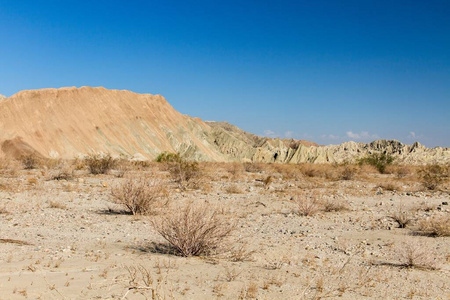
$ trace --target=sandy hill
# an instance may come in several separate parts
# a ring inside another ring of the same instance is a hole
[[[275,139],[260,137],[244,131],[226,122],[204,122],[199,119],[180,114],[161,95],[139,94],[124,90],[110,90],[100,87],[95,88],[89,87],[73,88],[47,89],[22,91],[8,98],[0,99],[0,156],[16,157],[29,153],[47,157],[71,158],[94,153],[109,153],[115,156],[123,155],[137,159],[153,159],[163,151],[178,152],[194,160],[298,163],[302,162],[327,163],[350,161],[374,152],[385,152],[396,156],[398,160],[410,163],[443,163],[450,162],[450,149],[441,147],[430,149],[419,144],[405,145],[397,141],[378,140],[369,144],[350,142],[339,145],[321,146],[311,142],[288,139]]]
[[[0,102],[0,141],[3,155],[16,156],[31,149],[43,156],[69,158],[90,153],[112,153],[110,154],[153,158],[163,151],[178,151],[189,154],[196,159],[223,160],[223,156],[205,141],[203,134],[209,127],[200,120],[179,114],[161,95],[138,94],[123,90],[108,90],[104,88],[81,87],[83,88],[69,88],[22,91]]]

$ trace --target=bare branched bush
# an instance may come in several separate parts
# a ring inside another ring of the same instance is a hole
[[[319,196],[313,193],[309,194],[305,193],[299,193],[294,197],[294,201],[296,202],[298,209],[298,214],[302,216],[311,216],[317,213],[320,208],[320,201]]]
[[[388,216],[390,218],[396,222],[398,224],[399,228],[406,228],[407,225],[413,220],[411,217],[411,213],[407,210],[406,209],[403,204],[400,204],[398,208],[398,209]]]
[[[408,243],[403,243],[396,247],[396,251],[399,261],[400,261],[399,266],[407,268],[415,268],[429,270],[433,270],[437,269],[437,262],[436,255],[432,249],[425,245],[420,243],[415,242],[415,243],[410,242]]]
[[[445,214],[447,215],[435,216],[422,220],[418,223],[418,227],[415,231],[416,234],[433,237],[450,237],[450,214]]]
[[[425,167],[419,171],[421,178],[422,183],[424,187],[428,190],[436,190],[441,184],[446,178],[447,180],[448,174],[446,168],[442,166],[438,165],[431,165],[426,167]]]
[[[346,211],[350,209],[349,207],[350,207],[347,201],[343,199],[340,199],[336,198],[334,199],[326,199],[321,201],[322,210],[326,212],[335,212]]]
[[[345,166],[341,173],[340,178],[343,180],[352,180],[355,176],[356,172],[356,168],[349,166]]]
[[[392,173],[394,173],[395,174],[397,178],[404,178],[409,175],[413,172],[410,167],[403,165],[397,165],[394,169]]]
[[[167,204],[167,199],[166,194],[160,182],[154,180],[150,180],[143,178],[138,179],[130,179],[119,185],[111,189],[112,202],[124,206],[131,214],[136,215],[140,214],[145,215],[151,214],[155,212],[155,210]]]
[[[67,207],[64,203],[55,201],[50,201],[49,206],[49,208],[52,208],[66,210],[67,208]]]
[[[263,164],[259,163],[244,163],[243,165],[246,172],[253,173],[259,173],[263,171],[264,169]]]
[[[106,174],[109,170],[113,168],[116,162],[117,161],[113,158],[112,158],[110,154],[103,155],[101,154],[93,154],[91,155],[86,157],[84,160],[85,165],[88,167],[90,173],[95,175],[100,174]]]
[[[40,164],[40,161],[38,157],[34,154],[27,154],[29,155],[25,155],[21,156],[20,161],[22,162],[24,169],[29,170],[38,168]]]
[[[217,212],[210,207],[205,205],[197,206],[190,204],[184,208],[176,212],[168,212],[159,218],[152,220],[152,224],[156,231],[166,240],[176,253],[184,257],[193,256],[210,255],[216,252],[224,251],[228,239],[236,227],[234,223],[228,221]]]
[[[270,175],[266,177],[263,181],[264,186],[266,189],[269,188],[270,185],[273,181],[273,177]]]
[[[53,180],[65,180],[67,181],[73,179],[74,175],[74,169],[70,166],[62,164],[59,168],[55,170],[50,173],[50,179]]]
[[[400,187],[396,185],[397,184],[390,182],[386,182],[388,183],[382,183],[377,186],[378,188],[382,188],[383,190],[390,191],[396,191],[400,190]]]
[[[243,189],[236,184],[232,184],[234,185],[231,185],[227,187],[226,187],[225,191],[229,194],[241,194],[243,193]]]
[[[226,165],[226,170],[234,177],[240,176],[245,170],[243,164],[241,163],[230,163]]]
[[[18,162],[13,160],[4,158],[0,158],[0,175],[4,176],[5,175],[15,175],[18,169],[19,169]]]

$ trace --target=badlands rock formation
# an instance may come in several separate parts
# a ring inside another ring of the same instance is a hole
[[[120,155],[136,159],[153,159],[162,151],[179,152],[189,158],[197,160],[296,163],[306,162],[317,163],[329,163],[351,161],[374,152],[384,152],[396,156],[398,161],[417,164],[450,162],[450,149],[440,147],[429,149],[419,144],[405,145],[397,141],[378,140],[369,144],[349,142],[338,145],[322,146],[309,142],[290,139],[275,139],[259,137],[225,122],[204,122],[199,119],[180,114],[161,95],[139,94],[124,90],[108,90],[104,88],[81,87],[77,88],[47,89],[23,91],[0,101],[0,156],[16,157],[29,153],[47,157],[73,158],[94,153],[109,153],[116,157]]]

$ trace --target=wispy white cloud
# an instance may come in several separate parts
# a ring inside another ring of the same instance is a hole
[[[284,137],[287,138],[293,138],[294,134],[294,132],[292,131],[287,131],[284,133]]]
[[[410,138],[414,138],[412,139],[416,138],[416,133],[412,131],[411,131],[408,136]]]
[[[275,132],[271,130],[267,129],[269,130],[265,130],[264,133],[264,135],[268,137],[275,138],[277,136]]]
[[[369,132],[365,131],[363,131],[359,133],[355,133],[351,131],[347,131],[346,134],[347,137],[356,140],[364,140],[373,139],[377,139],[380,137],[376,134],[370,134]]]
[[[323,139],[332,140],[336,140],[340,139],[340,136],[331,134],[325,135],[326,134],[319,136]]]

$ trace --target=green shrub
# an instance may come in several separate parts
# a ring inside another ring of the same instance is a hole
[[[201,177],[201,172],[197,162],[193,161],[188,161],[184,159],[181,155],[177,153],[172,153],[164,152],[157,156],[156,162],[164,163],[166,168],[173,180],[173,181],[177,183],[181,189],[185,189],[188,187],[193,187],[198,184],[198,182]]]
[[[384,174],[388,165],[392,164],[395,159],[395,158],[388,154],[384,153],[373,153],[361,159],[357,162],[361,165],[365,164],[373,166],[382,174]]]
[[[180,154],[177,153],[163,152],[159,154],[155,160],[157,162],[165,163],[170,162],[174,162],[181,161],[181,157]]]

